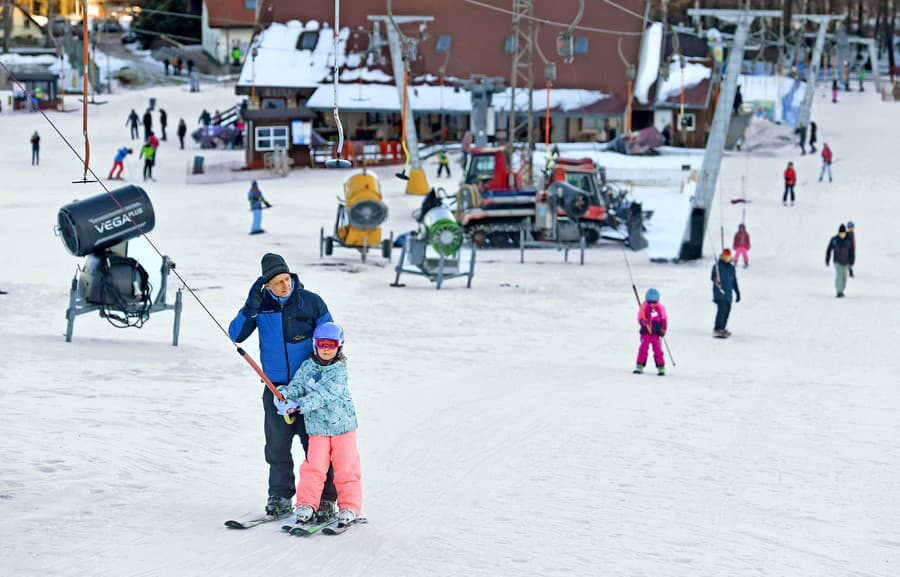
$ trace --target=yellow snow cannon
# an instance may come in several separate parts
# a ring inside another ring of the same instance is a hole
[[[339,198],[333,236],[325,236],[323,227],[320,231],[320,258],[326,255],[331,255],[335,245],[360,251],[362,262],[366,261],[368,250],[381,244],[382,257],[390,260],[392,238],[382,240],[381,226],[388,217],[388,206],[383,202],[379,181],[375,175],[364,170],[347,178],[344,184],[344,198]]]

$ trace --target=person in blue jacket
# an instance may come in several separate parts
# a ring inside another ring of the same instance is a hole
[[[243,342],[258,328],[261,366],[268,378],[277,386],[287,385],[303,362],[313,354],[313,335],[317,326],[334,321],[323,299],[315,293],[306,290],[296,274],[291,273],[283,257],[272,252],[262,256],[260,277],[253,283],[245,303],[229,326],[229,335],[234,342]],[[294,436],[299,436],[305,453],[308,448],[309,439],[303,417],[299,416],[293,424],[288,424],[276,411],[271,390],[264,386],[262,398],[264,410],[265,457],[269,467],[269,496],[266,507],[266,514],[281,516],[291,512],[296,487],[291,449]],[[319,508],[320,514],[327,512],[335,513],[337,496],[333,481],[333,471],[329,468]]]
[[[261,227],[261,212],[263,208],[270,208],[271,204],[264,198],[258,186],[257,181],[253,180],[248,195],[248,199],[253,216],[252,228],[249,234],[258,234],[266,232]]]
[[[741,296],[736,276],[736,270],[731,261],[731,253],[730,249],[724,249],[718,261],[712,266],[711,279],[713,283],[713,299],[717,306],[717,311],[714,328],[714,336],[718,338],[728,338],[732,333],[726,329],[727,323],[731,308],[733,296],[735,302],[740,302]]]

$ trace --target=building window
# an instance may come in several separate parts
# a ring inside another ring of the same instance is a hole
[[[588,54],[589,50],[589,39],[585,37],[576,37],[574,40],[574,54],[579,55],[584,55]]]
[[[441,53],[447,52],[451,49],[452,39],[450,35],[440,35],[437,39],[435,49],[436,52]]]
[[[250,10],[255,10],[256,8],[256,0],[244,0],[245,9]]]
[[[284,149],[288,148],[288,126],[264,126],[255,128],[255,146],[256,150],[260,151]]]
[[[686,113],[679,116],[680,125],[681,129],[690,132],[696,131],[696,115],[693,113]]]
[[[285,98],[263,98],[261,102],[261,109],[281,109],[286,108]]]
[[[508,54],[512,54],[514,52],[516,44],[515,39],[511,36],[506,36],[503,47],[504,52]]]
[[[319,31],[305,31],[300,34],[297,41],[296,48],[299,50],[304,50],[315,51],[319,36]]]

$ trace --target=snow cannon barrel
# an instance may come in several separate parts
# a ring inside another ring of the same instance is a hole
[[[452,256],[458,252],[463,242],[463,229],[455,220],[452,212],[444,206],[437,206],[429,210],[421,220],[427,234],[427,240],[434,250],[445,256]]]
[[[75,256],[81,257],[98,252],[151,231],[155,224],[155,213],[151,202],[146,192],[140,187],[131,185],[65,205],[59,210],[57,230],[69,252]]]
[[[586,192],[565,182],[559,181],[550,185],[547,190],[547,195],[555,198],[557,208],[562,210],[569,217],[575,219],[581,219],[587,212],[590,205],[590,198]]]
[[[350,227],[365,231],[376,229],[388,218],[388,208],[382,201],[379,182],[376,176],[364,171],[348,178],[344,184],[344,194],[348,220]]]

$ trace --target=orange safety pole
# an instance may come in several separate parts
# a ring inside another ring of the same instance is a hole
[[[627,113],[626,120],[626,134],[629,134],[631,131],[631,121],[632,99],[632,81],[630,78],[628,82],[628,87],[627,91],[628,95]]]
[[[405,158],[403,169],[404,174],[409,164],[409,152],[406,140],[406,130],[407,108],[408,80],[408,70],[404,69],[403,92],[402,113],[401,136],[401,143]]]
[[[546,84],[547,91],[546,96],[546,103],[545,126],[545,146],[548,152],[549,151],[550,129],[550,100],[551,88],[552,84],[549,80]],[[548,163],[549,161],[549,155],[548,157]]]
[[[84,162],[84,179],[85,181],[89,170],[90,152],[90,145],[88,135],[88,119],[87,115],[88,99],[88,68],[90,64],[89,59],[89,33],[87,13],[87,0],[84,0],[82,21],[83,31],[83,131],[85,151]]]

